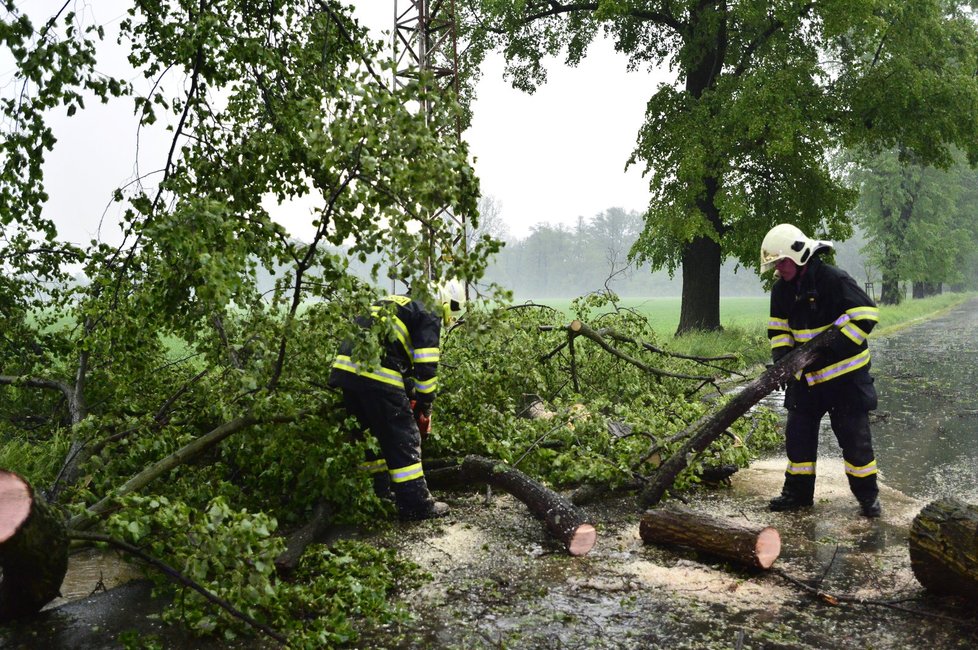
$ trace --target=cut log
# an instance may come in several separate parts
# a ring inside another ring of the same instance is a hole
[[[466,456],[458,472],[459,477],[470,485],[474,483],[486,483],[509,493],[526,505],[536,517],[543,520],[549,532],[564,543],[566,549],[571,555],[580,556],[587,554],[596,543],[596,530],[582,511],[565,498],[549,489],[517,469],[511,467],[502,462],[477,456]]]
[[[753,525],[711,516],[670,504],[644,513],[640,526],[640,536],[645,543],[686,546],[754,568],[769,569],[780,554],[781,540],[778,531],[774,527]]]
[[[2,574],[0,581],[0,622],[34,614],[58,595],[68,564],[68,540],[62,519],[44,501],[40,495],[36,495],[27,481],[12,472],[0,469],[0,567]]]
[[[838,328],[832,327],[819,335],[803,346],[792,351],[759,377],[746,385],[717,412],[701,419],[689,427],[680,438],[688,437],[684,445],[660,465],[640,497],[641,506],[648,508],[657,505],[681,472],[687,467],[690,460],[702,452],[752,407],[781,384],[791,379],[794,374],[814,361],[821,350],[829,347],[843,336]]]
[[[909,549],[912,569],[919,582],[928,590],[937,594],[961,596],[972,599],[978,599],[978,506],[967,504],[951,498],[944,498],[932,502],[923,508],[913,521],[909,537]]]

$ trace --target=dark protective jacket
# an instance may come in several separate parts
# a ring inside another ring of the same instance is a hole
[[[799,276],[792,281],[777,280],[772,289],[768,334],[775,363],[794,347],[802,345],[833,325],[840,327],[843,336],[789,384],[784,405],[790,409],[823,406],[827,408],[849,407],[855,410],[872,410],[876,408],[876,394],[870,374],[870,353],[867,342],[868,336],[879,319],[879,312],[874,302],[845,271],[824,262],[816,255],[803,267],[799,267]]]
[[[430,405],[436,395],[441,322],[439,317],[420,303],[402,295],[390,295],[373,304],[370,316],[357,317],[357,323],[368,329],[376,318],[389,319],[392,334],[384,343],[379,367],[363,368],[351,358],[352,345],[349,341],[342,343],[333,365],[329,383],[333,386],[345,388],[370,387],[411,393],[421,406]]]

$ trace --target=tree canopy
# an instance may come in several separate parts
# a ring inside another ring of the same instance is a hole
[[[898,304],[904,296],[900,283],[911,282],[917,297],[929,287],[939,288],[943,284],[974,287],[976,254],[978,247],[978,220],[975,207],[975,189],[978,185],[978,174],[959,154],[948,170],[916,164],[906,151],[891,150],[879,153],[853,169],[852,178],[860,190],[860,198],[855,211],[856,220],[868,235],[870,260],[882,272],[881,303]]]
[[[504,53],[513,85],[530,92],[546,80],[545,57],[562,55],[569,66],[581,61],[595,38],[609,38],[634,69],[670,68],[677,80],[650,90],[646,116],[629,163],[643,166],[653,195],[645,217],[645,228],[631,254],[657,268],[682,269],[683,309],[679,330],[719,327],[719,268],[728,255],[756,269],[759,243],[768,227],[790,221],[814,236],[844,240],[852,231],[847,214],[857,195],[830,163],[830,153],[841,146],[869,151],[901,145],[925,162],[943,166],[951,161],[951,145],[959,145],[972,163],[978,161],[978,32],[972,15],[975,3],[944,0],[875,0],[812,2],[602,0],[598,2],[527,1],[514,3],[472,0],[464,3],[466,36],[475,44],[467,52],[475,63],[496,47]]]

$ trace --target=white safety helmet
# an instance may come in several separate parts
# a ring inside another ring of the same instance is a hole
[[[764,238],[761,245],[760,260],[762,272],[768,271],[774,268],[781,259],[790,258],[799,266],[804,266],[817,251],[827,248],[833,248],[832,242],[827,241],[810,239],[796,226],[789,224],[779,224],[770,229]]]
[[[466,293],[464,284],[458,280],[454,279],[442,283],[438,288],[438,301],[446,324],[450,323],[464,308],[466,301]]]

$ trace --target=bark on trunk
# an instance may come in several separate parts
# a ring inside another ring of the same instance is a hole
[[[644,542],[655,544],[670,544],[686,546],[754,568],[767,569],[771,567],[779,555],[781,546],[780,534],[774,527],[753,525],[714,517],[673,505],[645,512],[640,524],[640,536]]]
[[[438,470],[442,480],[437,481],[427,476],[429,484],[442,483],[462,484],[485,483],[506,491],[525,504],[536,517],[543,520],[549,533],[564,543],[566,549],[571,555],[580,556],[589,553],[596,540],[596,530],[582,511],[565,498],[542,485],[522,472],[499,461],[477,456],[467,456],[457,470]]]
[[[676,334],[680,335],[690,331],[701,330],[715,331],[721,329],[719,309],[721,251],[718,243],[706,237],[699,237],[684,246],[682,257],[682,291],[680,320]]]
[[[909,548],[912,569],[919,582],[928,590],[939,594],[963,596],[972,599],[978,599],[978,506],[966,504],[951,498],[945,498],[934,501],[923,508],[913,521],[909,538]]]
[[[296,569],[303,554],[308,546],[323,539],[330,526],[333,513],[332,509],[326,502],[320,502],[315,507],[309,521],[301,528],[291,534],[287,541],[286,550],[275,559],[276,572],[281,576],[288,576]]]
[[[688,466],[689,460],[706,449],[710,444],[726,431],[729,426],[779,385],[787,381],[797,372],[814,361],[820,350],[828,347],[842,335],[838,329],[833,327],[819,335],[805,345],[790,352],[758,378],[748,384],[719,411],[700,420],[690,427],[687,441],[660,466],[639,499],[644,507],[652,507],[659,503],[667,490],[672,486],[680,472]]]
[[[67,569],[68,540],[62,519],[43,500],[23,478],[11,472],[0,470],[0,567],[2,574],[0,581],[0,622],[33,614],[57,596]]]

